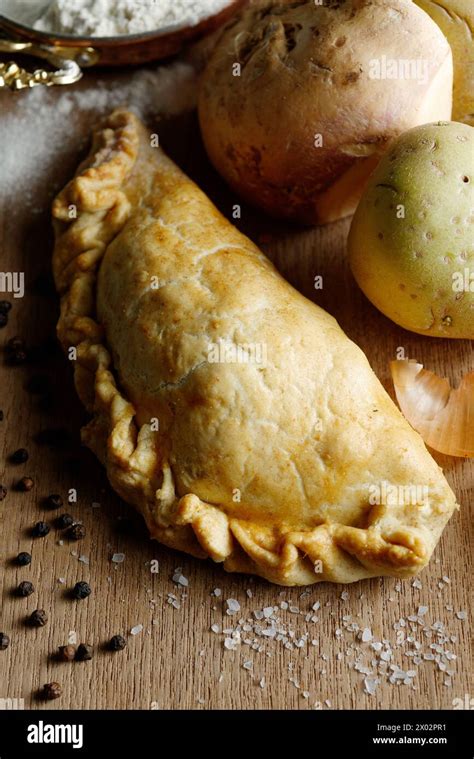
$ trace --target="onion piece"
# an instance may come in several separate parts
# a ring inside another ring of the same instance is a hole
[[[397,400],[404,415],[409,422],[420,434],[426,444],[435,450],[448,455],[462,457],[474,457],[474,372],[470,372],[463,377],[458,388],[452,389],[448,380],[424,369],[423,365],[413,360],[392,360],[390,366]]]

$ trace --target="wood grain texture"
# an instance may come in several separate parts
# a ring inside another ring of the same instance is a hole
[[[46,706],[36,695],[42,684],[55,680],[63,684],[63,698],[46,705],[52,708],[290,709],[305,708],[452,708],[452,700],[470,692],[469,621],[456,618],[456,611],[469,609],[472,540],[469,512],[474,493],[474,463],[437,456],[463,507],[447,527],[429,567],[420,575],[422,589],[390,579],[368,581],[349,586],[324,585],[284,590],[255,578],[228,575],[217,566],[181,555],[150,541],[140,518],[112,492],[98,463],[79,443],[79,430],[86,417],[75,395],[69,364],[57,349],[25,366],[8,367],[2,355],[0,404],[5,416],[1,423],[0,480],[10,491],[0,506],[0,578],[2,597],[0,629],[11,635],[11,648],[0,653],[0,698],[23,698],[26,709]],[[365,351],[376,373],[390,392],[389,364],[397,348],[457,383],[464,372],[473,369],[472,345],[466,341],[431,340],[399,329],[371,306],[353,281],[344,255],[348,220],[322,228],[303,229],[277,223],[244,206],[239,224],[266,252],[292,284],[333,314],[350,337]],[[27,204],[9,202],[9,187],[3,187],[0,228],[1,270],[26,272],[26,298],[15,301],[8,326],[0,332],[0,342],[19,334],[33,347],[53,337],[58,301],[40,280],[49,272],[52,239],[49,214],[50,198],[73,173],[92,122],[77,112],[69,125],[78,134],[72,150],[57,144],[57,158],[43,174],[35,198],[36,212]],[[410,642],[398,640],[394,623],[415,613],[419,606],[428,606],[423,624],[411,623],[425,653],[437,634],[422,631],[439,620],[454,639],[442,646],[455,654],[451,687],[444,685],[446,676],[434,661],[422,661],[412,686],[391,684],[383,676],[374,696],[364,693],[364,674],[353,669],[356,658],[369,666],[375,652],[344,627],[347,614],[363,628],[369,627],[377,640],[390,640],[395,664],[411,670]],[[160,142],[229,217],[236,201],[209,165],[201,144],[194,112],[159,124]],[[211,625],[235,627],[238,619],[252,617],[252,611],[286,602],[302,612],[280,611],[283,628],[308,637],[301,647],[285,648],[282,641],[262,639],[250,631],[241,634],[265,650],[259,652],[243,642],[234,650],[224,649],[225,634],[212,632]],[[40,500],[50,493],[60,493],[65,500],[70,487],[78,490],[78,502],[66,508],[87,527],[87,537],[79,543],[68,543],[54,527],[46,538],[32,540],[28,529],[42,517],[52,524],[55,513],[45,511]],[[92,662],[58,663],[53,654],[73,630],[79,642],[92,643],[96,651]],[[49,375],[54,388],[51,408],[41,408],[41,398],[27,390],[28,380],[37,373]],[[114,633],[126,634],[138,623],[145,629],[129,639],[124,652],[110,653],[103,646]],[[52,427],[64,427],[69,435],[57,448],[42,443],[37,434]],[[34,608],[45,608],[50,622],[38,631],[27,627],[24,620]],[[71,587],[79,580],[88,580],[94,591],[86,601],[73,601],[67,595]],[[21,95],[0,92],[0,107],[5,114],[17,108]],[[23,445],[30,450],[30,460],[21,466],[8,463],[8,455]],[[25,600],[12,593],[22,579],[31,579],[37,591]],[[12,485],[26,473],[36,482],[30,493],[14,492]],[[20,569],[11,562],[20,550],[32,551],[32,566]],[[178,565],[190,586],[180,589],[171,579]],[[227,616],[225,599],[238,599],[242,612]],[[102,81],[125,80],[132,74],[99,72]],[[113,552],[123,552],[126,560],[117,566],[110,561]],[[16,138],[24,150],[35,149],[24,140],[20,129]],[[323,275],[323,290],[314,291],[314,276]],[[178,610],[169,603],[169,592],[180,598]],[[159,574],[150,573],[151,560],[159,560]],[[318,616],[319,621],[306,621],[307,614]],[[80,555],[89,558],[88,566],[77,559]],[[315,601],[320,601],[320,611],[311,611]],[[438,587],[443,575],[451,580]],[[59,88],[52,100],[63,97]]]

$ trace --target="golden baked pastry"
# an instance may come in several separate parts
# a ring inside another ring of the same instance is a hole
[[[377,575],[411,576],[425,565],[455,506],[455,498],[435,461],[385,392],[360,349],[346,337],[333,317],[293,290],[256,246],[223,218],[206,196],[159,149],[151,147],[149,135],[136,117],[125,111],[114,112],[96,133],[91,154],[53,204],[55,226],[54,277],[62,299],[58,333],[65,350],[77,350],[74,372],[77,392],[93,417],[83,431],[83,440],[103,462],[113,489],[142,512],[152,536],[169,546],[222,563],[227,570],[255,573],[281,585],[302,585],[324,580],[347,582]],[[404,498],[409,489],[417,493],[412,499]]]

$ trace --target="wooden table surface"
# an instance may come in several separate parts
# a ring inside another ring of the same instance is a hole
[[[0,699],[23,699],[25,708],[45,707],[37,692],[45,682],[58,681],[63,686],[63,697],[45,705],[52,708],[203,709],[281,709],[450,708],[472,690],[469,677],[469,619],[458,613],[469,608],[472,536],[469,515],[474,492],[473,462],[436,455],[462,506],[447,527],[428,568],[423,571],[418,582],[377,579],[348,586],[325,584],[293,589],[279,588],[256,578],[226,574],[218,565],[193,559],[150,541],[140,517],[111,491],[101,466],[79,443],[79,430],[86,416],[74,393],[70,368],[53,341],[58,304],[50,285],[51,234],[49,200],[70,176],[83,152],[93,117],[78,110],[63,116],[64,140],[52,136],[51,161],[38,160],[31,197],[16,191],[23,165],[21,161],[2,192],[0,236],[2,271],[25,271],[25,298],[14,300],[8,326],[0,331],[0,344],[19,334],[34,351],[28,364],[11,368],[2,355],[0,405],[5,417],[1,423],[0,480],[10,491],[0,506],[0,580],[2,595],[0,629],[10,635],[12,645],[0,654]],[[456,384],[464,373],[473,368],[471,343],[424,338],[396,327],[367,302],[353,280],[346,261],[345,244],[349,220],[316,229],[292,228],[270,220],[243,205],[240,226],[263,248],[290,282],[333,314],[350,337],[361,346],[384,385],[392,392],[388,366],[398,348]],[[201,144],[194,111],[159,122],[160,142],[229,216],[235,199],[210,167]],[[42,498],[56,492],[66,500],[70,488],[76,488],[79,499],[65,508],[84,524],[88,535],[79,543],[69,543],[53,525],[56,512],[45,511]],[[375,648],[359,639],[365,627],[392,652],[385,666],[417,671],[411,683],[394,684],[380,670],[374,696],[368,694],[364,679],[370,676]],[[4,149],[22,98],[41,97],[30,92],[18,94],[0,92],[0,150]],[[278,640],[259,636],[254,612],[284,603],[290,608],[277,611],[282,631]],[[74,639],[94,645],[92,661],[61,664],[54,658],[57,648]],[[133,73],[90,73],[74,88],[77,94],[94,85],[98,75],[105,86],[129,81]],[[16,144],[21,152],[36,151],[29,124],[22,120],[14,127]],[[31,630],[24,621],[34,608],[44,608],[50,617],[46,627]],[[69,591],[78,580],[89,581],[93,594],[83,602],[71,601]],[[127,635],[128,647],[118,654],[106,651],[105,643],[116,633]],[[32,392],[31,379],[39,374],[48,376],[53,391],[43,395]],[[31,525],[43,518],[53,527],[46,539],[31,539]],[[28,598],[18,598],[13,591],[24,578],[33,581],[36,592]],[[21,466],[10,463],[7,457],[20,446],[29,449],[30,460]],[[65,95],[60,88],[48,91],[49,118]],[[24,474],[32,477],[35,485],[29,493],[15,492],[14,485]],[[12,561],[19,551],[32,551],[31,566],[21,569]],[[242,611],[228,616],[226,599],[238,600]],[[241,643],[226,642],[242,619]],[[172,581],[176,568],[188,581],[187,588]],[[62,430],[56,443],[44,432],[52,428]],[[44,110],[34,111],[40,138]],[[314,291],[314,276],[323,275],[323,290]],[[122,564],[110,561],[114,552],[126,555]],[[151,572],[152,560],[159,561],[159,573]],[[132,636],[129,630],[143,624],[143,630]],[[420,656],[414,666],[413,651]]]

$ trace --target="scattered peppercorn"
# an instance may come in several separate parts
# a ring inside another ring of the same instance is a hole
[[[6,351],[11,352],[15,351],[19,349],[25,349],[25,341],[17,336],[9,339],[6,345]]]
[[[39,627],[45,626],[48,620],[47,614],[44,610],[38,609],[33,611],[29,618],[30,624],[34,626]]]
[[[4,419],[4,414],[3,410],[0,410],[0,421],[3,421]]]
[[[5,650],[9,647],[10,641],[10,639],[8,635],[2,632],[0,632],[0,650]]]
[[[17,490],[21,491],[22,492],[26,492],[31,491],[34,486],[34,482],[32,478],[30,477],[25,476],[18,481],[16,486]]]
[[[32,583],[28,581],[22,581],[19,585],[17,591],[18,589],[18,594],[23,597],[27,597],[34,593],[34,587]]]
[[[0,501],[3,501],[5,498],[7,494],[7,489],[2,485],[0,485]]]
[[[60,495],[56,494],[50,494],[45,500],[45,506],[50,509],[57,509],[63,507],[63,500]]]
[[[62,687],[59,683],[55,682],[51,682],[44,685],[43,690],[43,695],[45,699],[49,700],[53,700],[59,698],[62,694]]]
[[[50,531],[49,525],[42,521],[38,521],[35,525],[32,532],[33,537],[45,537]]]
[[[0,313],[6,314],[11,310],[12,306],[11,302],[4,300],[0,300]]]
[[[6,348],[6,354],[8,362],[12,364],[17,365],[24,363],[27,359],[27,352],[25,342],[21,338],[15,337],[10,339],[7,343]]]
[[[17,563],[21,566],[26,566],[30,564],[32,560],[31,554],[27,552],[22,552],[18,554],[17,559]]]
[[[114,635],[110,641],[109,646],[112,651],[121,651],[126,647],[127,643],[124,637],[120,635]]]
[[[63,661],[73,661],[76,655],[76,647],[72,645],[66,645],[59,648],[59,658]]]
[[[76,523],[71,526],[67,531],[67,536],[70,540],[74,540],[76,541],[80,540],[84,538],[86,534],[86,530],[83,524]]]
[[[73,518],[70,514],[66,513],[64,513],[58,517],[55,523],[58,529],[66,529],[66,528],[71,526],[74,522]]]
[[[1,328],[5,327],[8,323],[8,314],[6,313],[1,313],[0,311],[0,328]]]
[[[74,598],[78,599],[78,600],[87,598],[91,593],[91,589],[88,583],[84,581],[80,581],[74,586],[73,593]]]
[[[28,460],[29,456],[28,451],[24,448],[20,448],[13,453],[10,458],[10,461],[15,464],[20,464],[24,463]]]
[[[76,660],[81,661],[87,661],[92,659],[93,650],[91,645],[81,643],[77,649],[76,656]]]

